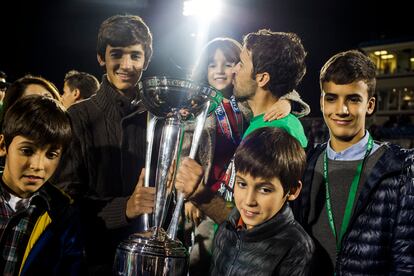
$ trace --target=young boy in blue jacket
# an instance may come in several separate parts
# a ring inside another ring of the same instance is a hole
[[[246,137],[236,151],[235,157],[236,179],[234,189],[234,200],[236,206],[230,214],[225,222],[221,224],[214,239],[213,260],[211,271],[211,275],[306,275],[310,267],[314,245],[311,239],[301,226],[296,222],[287,201],[296,199],[300,192],[302,185],[300,181],[306,162],[305,153],[299,142],[284,130],[279,128],[264,127],[256,130]]]
[[[25,97],[16,102],[5,114],[3,128],[0,135],[0,156],[5,158],[5,166],[1,174],[0,185],[0,275],[79,275],[83,249],[80,237],[79,225],[76,212],[71,205],[71,199],[55,187],[49,184],[48,180],[53,174],[60,160],[62,154],[71,139],[71,129],[69,120],[63,106],[55,100],[41,96],[35,95]]]

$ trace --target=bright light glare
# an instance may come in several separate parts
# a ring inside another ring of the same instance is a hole
[[[187,16],[208,17],[211,21],[211,19],[216,17],[220,14],[222,7],[222,5],[221,0],[185,0],[183,3],[183,16]]]

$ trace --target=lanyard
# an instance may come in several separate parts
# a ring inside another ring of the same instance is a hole
[[[227,115],[222,102],[220,104],[216,109],[215,112],[218,123],[222,132],[228,139],[233,141],[234,144],[238,145],[243,131],[243,117],[235,99],[234,95],[230,97],[230,102],[234,115],[235,115],[236,123],[238,130],[239,137],[235,137],[231,128],[231,126]]]
[[[368,134],[368,143],[365,155],[363,159],[358,165],[349,192],[344,215],[341,226],[339,237],[337,237],[331,202],[330,197],[329,185],[328,180],[328,170],[327,151],[325,151],[324,157],[324,161],[323,174],[325,186],[326,194],[326,206],[328,217],[330,227],[334,236],[336,240],[336,248],[338,253],[341,246],[341,242],[344,235],[348,227],[350,220],[354,203],[357,190],[360,179],[362,172],[362,168],[365,161],[367,157],[371,151],[373,146],[373,141],[372,137]]]

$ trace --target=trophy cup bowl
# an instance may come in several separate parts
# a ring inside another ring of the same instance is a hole
[[[155,180],[156,193],[155,208],[153,214],[153,226],[149,227],[149,215],[144,215],[144,223],[147,230],[141,233],[135,233],[119,244],[116,253],[114,265],[114,275],[187,275],[188,265],[188,252],[176,236],[180,211],[182,207],[183,196],[179,194],[174,214],[167,232],[162,228],[172,195],[174,179],[180,154],[180,148],[182,137],[182,131],[185,121],[196,120],[196,127],[192,143],[190,157],[194,158],[205,120],[211,103],[216,104],[220,99],[220,94],[213,87],[200,85],[190,80],[177,79],[156,76],[143,80],[140,95],[142,102],[150,113],[147,128],[147,141],[146,168],[148,172],[151,166],[152,149],[156,124],[157,120],[163,120],[162,132]],[[149,186],[149,174],[145,173],[145,186]]]
[[[183,121],[190,119],[194,119],[194,117],[201,113],[203,108],[210,97],[215,95],[216,90],[209,86],[203,86],[189,80],[168,78],[169,77],[152,77],[143,80],[143,88],[141,91],[141,98],[144,104],[151,113],[160,118],[167,118],[176,115]]]

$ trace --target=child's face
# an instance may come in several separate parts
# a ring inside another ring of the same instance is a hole
[[[6,148],[2,134],[1,137],[0,155],[6,158],[3,176],[3,180],[4,182],[16,196],[23,198],[30,197],[32,193],[36,192],[52,175],[57,167],[61,157],[62,148],[53,148],[49,145],[42,148],[39,147],[31,140],[19,135],[14,137],[10,145]]]
[[[237,172],[236,177],[236,184],[234,188],[234,197],[236,206],[239,211],[247,229],[250,229],[270,219],[277,214],[287,200],[287,195],[285,195],[279,178],[268,179],[256,178],[253,177],[249,174],[244,174]]]
[[[235,64],[234,62],[227,61],[221,49],[217,49],[214,55],[213,59],[208,65],[208,81],[211,86],[219,90],[225,90],[232,86],[233,76],[233,68]]]
[[[366,116],[373,113],[375,105],[375,97],[368,98],[368,87],[366,83],[362,81],[357,81],[352,83],[340,85],[333,82],[324,82],[322,85],[323,92],[320,101],[322,113],[325,121],[330,131],[331,144],[345,144],[348,146],[352,145],[359,141],[365,134],[365,124]]]
[[[122,91],[128,90],[134,88],[140,79],[143,71],[144,71],[145,57],[145,53],[142,44],[135,44],[127,47],[113,47],[109,45],[107,46],[105,54],[105,61],[98,54],[98,60],[101,66],[105,66],[108,79],[113,86]]]

